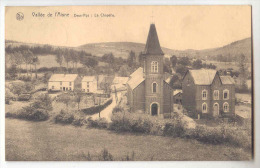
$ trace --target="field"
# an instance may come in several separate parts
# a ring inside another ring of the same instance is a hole
[[[6,119],[6,160],[9,161],[15,160],[19,161],[54,160],[73,160],[71,161],[85,160],[88,153],[92,156],[92,160],[96,160],[101,151],[105,148],[112,154],[115,160],[120,160],[128,154],[131,155],[134,151],[135,155],[135,160],[185,160],[247,160],[251,159],[251,153],[242,149],[221,145],[212,145],[199,143],[195,140],[187,140],[183,139],[148,135],[119,134],[105,130],[82,128],[71,126],[66,126],[54,124],[49,121],[43,122],[32,122],[14,119]]]

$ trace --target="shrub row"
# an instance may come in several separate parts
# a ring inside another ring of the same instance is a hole
[[[66,124],[70,124],[76,126],[84,126],[84,125],[88,127],[97,128],[108,128],[108,123],[105,118],[99,118],[94,120],[90,117],[86,119],[87,118],[83,115],[81,115],[77,112],[67,112],[63,110],[61,110],[59,114],[54,117],[54,121],[55,123]]]
[[[85,109],[82,109],[83,112],[88,115],[92,115],[100,112],[104,109],[109,105],[112,103],[113,99],[111,98],[107,100],[103,103],[103,104],[95,106],[90,107]]]
[[[49,113],[44,109],[40,109],[29,106],[23,108],[22,109],[17,111],[13,113],[6,113],[6,118],[16,118],[28,120],[35,121],[43,121],[48,120],[49,116]]]
[[[186,128],[184,120],[183,122],[181,116],[177,115],[172,119],[159,119],[158,117],[154,117],[143,114],[136,113],[122,112],[120,108],[115,108],[112,118],[112,122],[109,127],[112,130],[119,132],[133,132],[150,134],[157,135],[186,138],[191,139],[195,139],[203,143],[216,144],[220,144],[227,143],[231,145],[242,147],[247,149],[251,149],[251,132],[238,126],[237,127],[224,124],[217,127],[209,127],[205,125],[198,125],[194,128]]]

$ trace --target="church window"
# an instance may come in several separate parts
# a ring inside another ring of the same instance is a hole
[[[156,61],[152,61],[151,66],[151,72],[158,72],[158,62]]]
[[[157,91],[157,83],[155,82],[153,83],[152,84],[152,93],[156,93]]]

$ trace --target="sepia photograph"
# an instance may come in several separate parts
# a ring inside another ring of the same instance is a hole
[[[177,6],[29,6],[5,6],[5,13],[5,161],[12,161],[252,161],[254,157],[254,103],[252,29],[252,9],[250,5],[197,5]]]

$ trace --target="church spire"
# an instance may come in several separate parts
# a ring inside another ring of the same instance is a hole
[[[160,46],[160,45],[157,33],[155,26],[155,24],[151,24],[150,27],[150,28],[146,44],[144,52],[144,54],[159,55],[163,55],[163,52]]]

